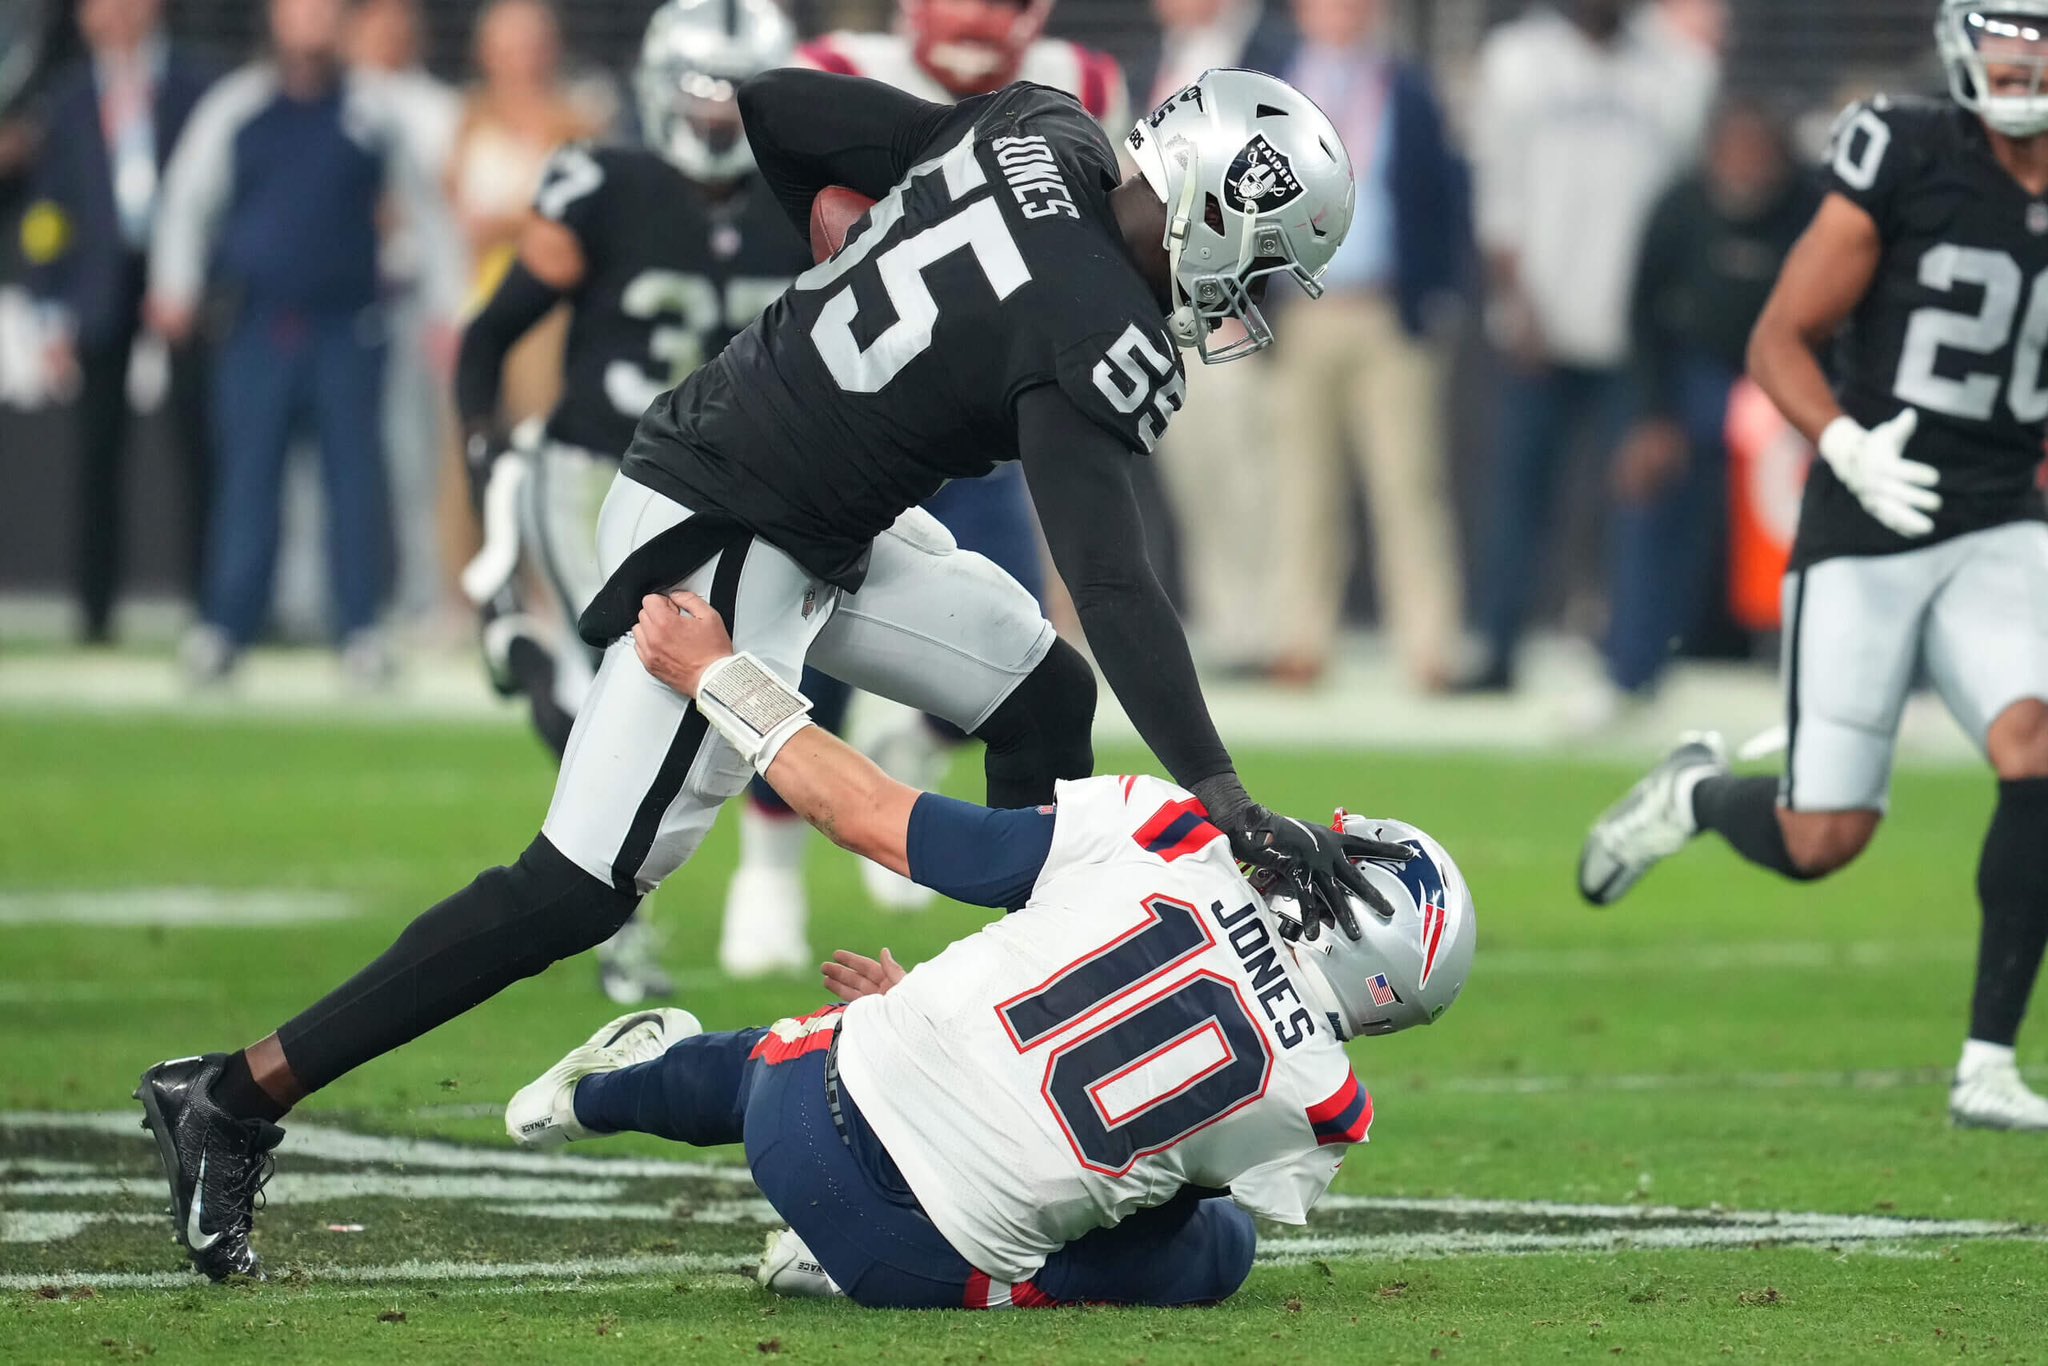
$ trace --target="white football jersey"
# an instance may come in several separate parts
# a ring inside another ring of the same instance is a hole
[[[1132,123],[1127,87],[1120,68],[1111,56],[1065,40],[1040,38],[1026,52],[1017,77],[1075,95],[1090,115],[1103,125],[1119,148]],[[928,101],[950,105],[958,99],[915,60],[912,41],[901,34],[841,31],[828,34],[799,47],[797,63],[824,71],[872,78]]]
[[[1063,1244],[1170,1198],[1186,1185],[1228,1191],[1241,1207],[1266,1218],[1299,1225],[1327,1188],[1350,1144],[1365,1140],[1372,1107],[1328,1021],[1307,1004],[1291,949],[1278,936],[1278,923],[1240,874],[1225,838],[1186,791],[1153,777],[1100,777],[1060,784],[1051,850],[1027,905],[919,966],[887,994],[855,1001],[840,1024],[839,1061],[843,1082],[941,1233],[978,1271],[1011,1284],[1028,1279]]]

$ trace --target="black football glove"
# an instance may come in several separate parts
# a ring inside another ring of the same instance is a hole
[[[1414,852],[1406,846],[1356,836],[1279,815],[1254,802],[1240,809],[1224,828],[1237,859],[1254,868],[1272,871],[1294,885],[1303,914],[1299,927],[1282,926],[1311,941],[1319,937],[1324,922],[1335,924],[1354,942],[1363,935],[1350,900],[1354,894],[1376,914],[1391,921],[1395,910],[1351,861],[1358,858],[1404,863]]]

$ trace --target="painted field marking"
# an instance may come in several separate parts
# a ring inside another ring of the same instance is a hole
[[[412,1260],[388,1265],[324,1267],[308,1276],[316,1282],[341,1285],[404,1282],[441,1283],[548,1280],[663,1274],[696,1274],[738,1271],[742,1259],[718,1254],[668,1254],[495,1263],[443,1260]],[[0,1290],[32,1291],[47,1285],[62,1289],[88,1285],[95,1289],[204,1289],[206,1282],[188,1269],[159,1272],[87,1272],[13,1273],[0,1275]]]
[[[1869,941],[1841,943],[1772,940],[1717,943],[1483,951],[1475,961],[1475,973],[1490,975],[1567,975],[1669,973],[1691,974],[1711,971],[1784,969],[1788,970],[1873,969],[1975,961],[1975,945],[1960,938],[1919,941]]]
[[[186,886],[0,892],[0,925],[65,925],[103,927],[279,927],[330,922],[355,916],[360,909],[354,897],[343,892],[284,889],[238,889]]]
[[[1423,1076],[1410,1082],[1396,1075],[1380,1083],[1389,1093],[1399,1089],[1409,1095],[1425,1095],[1433,1092],[1464,1095],[1536,1095],[1582,1093],[1631,1093],[1682,1090],[1742,1091],[1747,1090],[1882,1091],[1916,1087],[1948,1086],[1953,1069],[1931,1066],[1899,1069],[1847,1069],[1838,1071],[1644,1074],[1613,1074],[1526,1076]],[[2036,1079],[2048,1078],[2048,1065],[2020,1068],[2023,1076]]]
[[[137,982],[103,979],[71,981],[39,981],[29,980],[0,982],[0,1006],[91,1004],[109,1001],[176,1000],[202,1000],[219,994],[219,984],[194,981]]]
[[[1334,1195],[1319,1203],[1311,1229],[1265,1239],[1259,1260],[1275,1265],[1322,1259],[1373,1261],[1475,1255],[1555,1255],[1647,1250],[1780,1246],[1922,1256],[1929,1246],[1969,1240],[2048,1241],[2048,1229],[2004,1221],[1525,1200]],[[601,1159],[356,1134],[322,1125],[296,1125],[286,1143],[289,1155],[330,1169],[286,1170],[270,1186],[271,1203],[282,1205],[388,1199],[417,1208],[434,1202],[473,1203],[494,1214],[539,1220],[723,1226],[780,1222],[742,1168],[687,1160]],[[0,1191],[11,1207],[0,1222],[0,1241],[48,1247],[76,1236],[96,1223],[159,1225],[160,1178],[119,1158],[120,1169],[65,1158],[0,1159],[9,1174]],[[502,1262],[417,1259],[370,1266],[316,1263],[285,1282],[293,1292],[370,1293],[366,1288],[406,1282],[502,1286],[531,1281],[576,1285],[635,1277],[715,1274],[721,1288],[740,1288],[750,1255],[729,1251]],[[0,1290],[90,1286],[98,1290],[184,1288],[199,1283],[186,1271],[116,1272],[69,1269],[0,1275]],[[17,1112],[0,1114],[0,1132],[68,1132],[147,1143],[131,1113]],[[21,1201],[88,1201],[86,1208],[20,1208]],[[674,1181],[677,1199],[661,1200],[662,1191],[631,1182]],[[704,1199],[707,1179],[719,1194]]]
[[[744,1165],[661,1159],[613,1159],[530,1152],[511,1147],[489,1148],[440,1141],[358,1134],[324,1125],[296,1122],[287,1131],[279,1152],[286,1157],[305,1157],[340,1163],[473,1172],[484,1171],[615,1179],[692,1178],[752,1187],[752,1179]],[[140,1110],[103,1112],[28,1111],[0,1113],[0,1128],[83,1131],[118,1136],[146,1144],[150,1137],[140,1129]]]

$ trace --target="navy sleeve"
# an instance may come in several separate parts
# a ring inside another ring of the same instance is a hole
[[[925,792],[916,800],[909,822],[906,850],[911,880],[962,903],[1013,910],[1025,903],[1044,866],[1051,845],[1055,818],[1050,808],[994,809]]]

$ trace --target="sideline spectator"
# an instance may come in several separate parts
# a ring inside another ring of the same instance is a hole
[[[496,0],[479,11],[474,32],[474,57],[479,79],[465,94],[463,114],[444,181],[471,265],[467,287],[472,307],[489,298],[516,256],[518,238],[549,158],[562,144],[596,136],[602,123],[563,79],[561,41],[555,13],[543,0]],[[557,309],[528,331],[509,353],[502,372],[501,415],[503,431],[550,412],[559,396],[568,322],[567,310]],[[439,467],[440,543],[445,564],[464,565],[479,547],[479,534],[460,445],[451,427]]]
[[[1812,218],[1821,196],[1799,172],[1787,130],[1759,105],[1732,103],[1717,115],[1702,171],[1669,190],[1654,212],[1644,238],[1632,307],[1636,391],[1642,418],[1623,444],[1614,468],[1613,595],[1608,653],[1615,685],[1631,695],[1651,688],[1662,673],[1673,638],[1688,639],[1706,623],[1718,577],[1710,572],[1724,544],[1727,507],[1725,429],[1731,392],[1744,370],[1747,341],[1789,250]]]
[[[1178,540],[1190,638],[1213,668],[1262,672],[1273,660],[1272,632],[1263,618],[1274,595],[1271,581],[1276,527],[1268,518],[1246,518],[1245,509],[1264,499],[1269,472],[1246,454],[1261,449],[1267,441],[1265,388],[1270,373],[1262,357],[1222,366],[1190,365],[1186,405],[1169,429],[1153,467],[1171,504]],[[1213,67],[1238,67],[1278,73],[1293,42],[1284,25],[1264,19],[1259,0],[1153,0],[1152,11],[1162,28],[1156,45],[1141,54],[1131,70],[1132,108],[1148,112]]]
[[[1351,231],[1324,278],[1325,297],[1312,308],[1291,309],[1274,350],[1271,482],[1278,529],[1274,632],[1283,649],[1273,674],[1278,681],[1306,686],[1323,675],[1338,624],[1350,550],[1347,450],[1366,486],[1381,610],[1402,668],[1417,689],[1440,692],[1451,683],[1461,624],[1461,576],[1447,475],[1441,334],[1472,256],[1469,180],[1464,164],[1449,145],[1436,97],[1425,71],[1385,50],[1383,0],[1294,0],[1303,43],[1284,71],[1288,79],[1330,114],[1350,153],[1359,193]]]
[[[216,472],[202,622],[186,640],[185,668],[196,683],[222,679],[266,624],[278,545],[281,483],[289,440],[302,419],[318,431],[328,526],[326,547],[344,670],[359,685],[387,682],[392,659],[375,626],[391,558],[381,431],[385,350],[378,272],[380,210],[390,193],[404,222],[435,224],[434,197],[387,88],[342,66],[344,0],[269,0],[271,54],[227,78],[201,101],[168,172],[151,263],[149,312],[155,327],[176,342],[194,334],[201,288],[211,283],[232,298],[232,316],[218,354],[214,420]]]
[[[29,289],[48,318],[46,367],[60,393],[69,394],[76,433],[77,484],[73,579],[83,641],[96,645],[110,640],[113,605],[124,567],[126,456],[131,427],[128,374],[141,327],[149,238],[159,205],[160,175],[212,74],[162,33],[160,0],[82,0],[76,17],[89,54],[56,78],[45,107],[43,137],[21,235]],[[178,511],[188,588],[197,596],[202,551],[208,465],[201,355],[196,344],[176,349],[170,366],[170,406],[182,504]]]
[[[475,58],[480,80],[465,96],[462,118],[447,169],[448,192],[473,265],[472,298],[487,298],[510,265],[548,158],[564,143],[596,136],[600,125],[575,102],[561,77],[561,42],[555,14],[542,0],[495,0],[480,12],[475,28]],[[508,359],[505,379],[506,425],[550,411],[559,390],[561,352],[566,330],[566,318],[559,316],[529,333]]]
[[[1576,435],[1589,431],[1604,460],[1615,450],[1631,415],[1627,369],[1630,282],[1645,220],[1660,193],[1695,157],[1717,80],[1715,61],[1697,43],[1681,38],[1655,13],[1633,14],[1630,0],[1562,0],[1540,5],[1490,33],[1482,51],[1476,129],[1479,231],[1491,281],[1490,328],[1507,359],[1491,488],[1494,501],[1478,610],[1487,653],[1481,668],[1462,682],[1470,690],[1497,691],[1512,687],[1515,655]]]
[[[402,622],[423,623],[441,606],[449,576],[442,563],[436,511],[440,461],[449,437],[443,394],[452,366],[453,318],[434,315],[432,282],[425,280],[432,232],[401,222],[385,237],[381,267],[390,318],[384,425],[396,551],[393,615]],[[360,0],[350,20],[349,58],[356,70],[379,74],[388,87],[425,176],[437,187],[443,185],[463,109],[458,92],[423,69],[421,20],[417,0]],[[449,211],[445,201],[435,207],[444,218]]]

